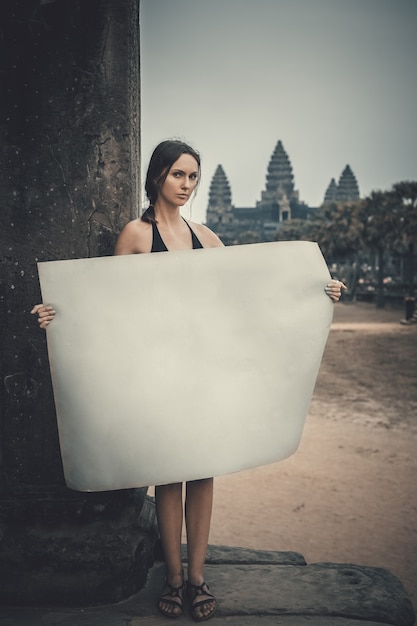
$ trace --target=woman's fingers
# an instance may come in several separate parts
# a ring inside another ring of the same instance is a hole
[[[55,315],[55,311],[52,306],[42,304],[35,305],[31,311],[31,314],[38,314],[38,321],[40,328],[44,329],[53,320]]]
[[[331,298],[333,302],[337,302],[340,299],[342,291],[347,289],[346,285],[341,281],[334,279],[332,279],[325,288],[326,294]]]
[[[38,313],[39,309],[45,305],[39,304],[37,305],[35,305],[31,311],[31,314],[35,314]]]
[[[40,304],[34,306],[31,312],[31,314],[36,314],[40,317],[52,317],[56,314],[52,306],[48,305]]]
[[[39,318],[38,321],[39,324],[41,329],[43,329],[47,327],[52,320],[53,319],[53,315],[52,317],[47,317]]]

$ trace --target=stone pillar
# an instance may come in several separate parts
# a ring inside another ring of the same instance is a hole
[[[0,604],[116,602],[142,587],[152,560],[156,526],[143,490],[84,494],[69,490],[64,483],[44,334],[29,311],[41,299],[35,262],[39,261],[111,255],[118,232],[136,213],[139,202],[139,0],[2,0],[0,27],[0,131],[1,135],[0,288],[0,580]]]

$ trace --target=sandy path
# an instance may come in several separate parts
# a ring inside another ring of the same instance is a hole
[[[401,310],[376,311],[372,305],[341,305],[336,308],[334,324],[328,342],[301,444],[296,454],[280,463],[216,479],[215,500],[210,543],[263,549],[292,550],[302,553],[308,562],[347,562],[388,568],[400,578],[417,606],[417,490],[415,484],[417,473],[417,326],[400,326]]]

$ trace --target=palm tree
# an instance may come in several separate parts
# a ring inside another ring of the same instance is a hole
[[[405,250],[406,268],[406,273],[404,282],[408,284],[408,289],[410,297],[414,297],[415,293],[415,249],[417,241],[417,181],[403,181],[394,185],[392,193],[393,199],[397,206],[398,222],[396,248]]]
[[[308,230],[309,239],[317,241],[329,265],[333,262],[339,264],[347,262],[349,274],[343,278],[347,280],[349,287],[349,294],[351,299],[355,298],[358,275],[359,259],[363,246],[362,231],[364,226],[359,218],[361,206],[361,200],[349,203],[339,202],[324,203],[318,211]]]
[[[376,253],[377,259],[377,280],[376,303],[377,308],[383,308],[385,303],[384,294],[384,269],[387,252],[392,251],[398,234],[398,214],[397,209],[398,203],[393,196],[392,192],[373,191],[364,201],[361,213],[361,219],[364,226],[363,234],[365,246],[373,253]]]

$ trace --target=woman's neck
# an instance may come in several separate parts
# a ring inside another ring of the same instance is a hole
[[[174,227],[180,223],[182,219],[180,212],[180,207],[175,207],[167,206],[162,203],[156,203],[154,207],[155,217],[158,223],[163,225],[169,228]]]

